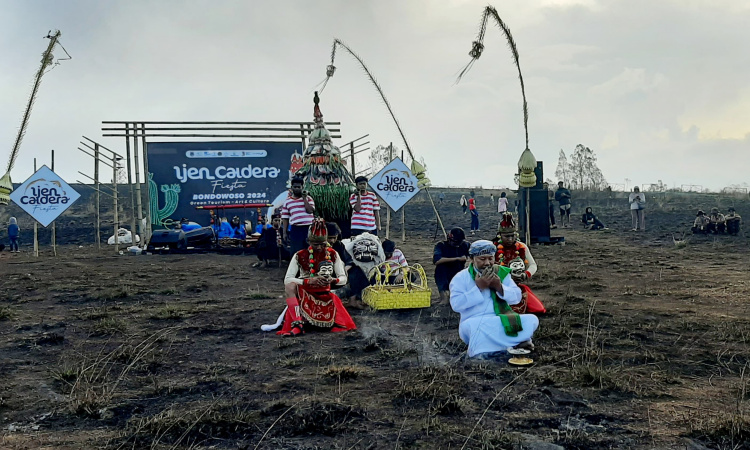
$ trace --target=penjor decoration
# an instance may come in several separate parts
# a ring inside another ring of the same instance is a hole
[[[323,121],[323,116],[319,106],[320,99],[316,91],[314,98],[314,120],[315,128],[309,136],[309,143],[302,156],[303,164],[296,174],[303,177],[305,181],[305,187],[309,194],[314,199],[317,213],[325,220],[338,222],[350,220],[351,211],[349,197],[355,186],[351,175],[343,163],[340,151],[332,142],[331,136]]]
[[[15,142],[10,155],[7,167],[6,172],[0,179],[0,205],[8,205],[10,201],[9,195],[13,190],[13,184],[11,178],[11,173],[20,150],[21,143],[26,132],[34,103],[40,86],[43,75],[50,71],[49,67],[59,64],[59,60],[65,60],[72,59],[59,41],[61,33],[58,29],[54,32],[49,31],[46,37],[50,41],[46,50],[42,55],[41,64],[36,73],[35,80],[33,86]],[[55,59],[52,52],[58,44],[66,54],[67,58],[61,58]]]
[[[417,177],[419,181],[419,187],[426,190],[438,223],[444,235],[447,239],[447,234],[443,225],[442,220],[432,198],[429,194],[430,179],[426,177],[426,169],[423,164],[418,163],[402,129],[388,100],[385,95],[383,90],[362,58],[348,46],[340,40],[335,38],[333,43],[331,55],[331,62],[326,68],[326,77],[321,86],[320,91],[322,92],[330,79],[337,70],[334,64],[337,48],[342,48],[352,56],[358,62],[370,81],[378,92],[392,119],[401,137],[407,152],[412,160],[411,170]]]
[[[485,36],[487,23],[490,17],[494,18],[498,26],[504,33],[509,45],[518,74],[520,83],[523,102],[523,119],[525,135],[525,148],[518,162],[519,174],[519,187],[526,188],[526,213],[525,240],[528,245],[530,239],[529,214],[529,189],[536,185],[536,176],[533,170],[537,167],[537,162],[529,147],[528,118],[528,107],[525,92],[525,87],[519,61],[519,55],[515,41],[511,33],[509,28],[500,17],[496,9],[491,6],[487,6],[484,11],[481,25],[477,38],[472,44],[472,48],[469,54],[472,59],[461,72],[458,77],[457,81],[458,83],[480,57],[484,49],[483,41]]]

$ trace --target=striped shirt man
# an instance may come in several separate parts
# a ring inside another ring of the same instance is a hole
[[[364,194],[360,194],[361,199],[360,204],[360,210],[356,212],[357,198],[357,193],[350,195],[350,204],[354,209],[351,221],[351,229],[372,232],[377,230],[376,211],[380,211],[380,205],[375,194],[371,192],[365,192]]]
[[[400,272],[400,268],[408,266],[407,261],[404,255],[400,249],[395,249],[390,257],[386,259],[386,264],[390,267],[391,271],[391,275],[398,275]]]
[[[313,217],[313,213],[307,213],[306,211],[303,197],[296,198],[291,196],[286,199],[281,208],[281,215],[282,219],[287,219],[289,224],[293,226],[308,226],[312,223]],[[308,202],[314,209],[315,205],[314,201],[311,196],[307,196]]]

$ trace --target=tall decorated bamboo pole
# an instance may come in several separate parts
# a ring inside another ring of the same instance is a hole
[[[529,148],[528,117],[528,109],[525,91],[525,87],[519,61],[519,55],[515,41],[508,27],[500,17],[496,9],[491,6],[487,6],[483,13],[481,25],[477,38],[472,44],[472,48],[469,54],[472,59],[460,73],[457,82],[465,75],[482,54],[484,47],[483,41],[485,36],[488,19],[492,17],[503,32],[508,42],[519,77],[523,102],[523,120],[525,135],[525,148],[518,162],[518,167],[520,172],[519,181],[519,186],[525,189],[526,198],[525,219],[525,243],[530,246],[530,189],[536,185],[536,177],[534,170],[537,164],[536,160]]]
[[[418,163],[402,129],[394,113],[392,108],[381,87],[361,57],[340,40],[335,38],[333,43],[331,55],[331,63],[327,66],[326,73],[326,78],[322,83],[320,90],[321,94],[327,85],[330,78],[334,75],[336,68],[334,65],[336,52],[338,46],[342,48],[357,60],[367,76],[378,92],[398,130],[407,151],[412,161],[412,165],[411,169],[415,176],[417,171],[421,170],[421,176],[420,180],[425,182],[420,183],[420,188],[424,188],[430,201],[438,223],[444,235],[447,239],[447,234],[443,225],[440,215],[429,192],[429,181],[424,174],[425,170],[423,166]]]
[[[325,125],[319,104],[320,99],[316,91],[314,97],[314,128],[308,138],[308,145],[302,155],[303,166],[297,171],[297,175],[302,176],[305,182],[305,188],[315,202],[316,208],[316,214],[328,222],[336,222],[341,225],[349,223],[351,216],[351,208],[349,202],[349,197],[355,187],[352,174],[350,174],[343,162],[340,150],[332,142],[331,136]]]

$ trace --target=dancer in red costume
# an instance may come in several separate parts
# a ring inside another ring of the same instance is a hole
[[[335,332],[354,330],[356,326],[337,295],[331,292],[331,286],[344,286],[347,281],[343,260],[327,241],[327,229],[324,219],[317,218],[312,223],[308,236],[309,247],[299,251],[293,256],[285,277],[285,287],[287,308],[283,315],[283,326],[277,334],[288,336],[304,335],[305,330],[313,328]]]
[[[497,246],[496,261],[499,265],[510,267],[512,271],[511,276],[521,290],[523,298],[520,304],[510,306],[514,311],[520,314],[526,313],[537,314],[545,313],[546,309],[542,303],[526,284],[521,284],[530,278],[537,272],[537,265],[527,246],[517,240],[516,226],[511,212],[505,212],[498,230],[497,240],[495,242]]]

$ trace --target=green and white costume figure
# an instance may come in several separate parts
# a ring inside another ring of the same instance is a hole
[[[473,357],[483,354],[502,352],[523,342],[530,341],[539,324],[538,318],[531,314],[516,314],[508,306],[520,303],[522,299],[522,292],[509,275],[510,268],[495,265],[494,269],[502,282],[503,293],[499,294],[490,288],[480,290],[476,284],[475,279],[478,274],[472,262],[468,268],[461,271],[450,282],[450,303],[453,310],[460,314],[459,336],[468,346],[468,356]],[[492,242],[481,240],[473,243],[469,251],[470,257],[493,254],[497,250]]]

